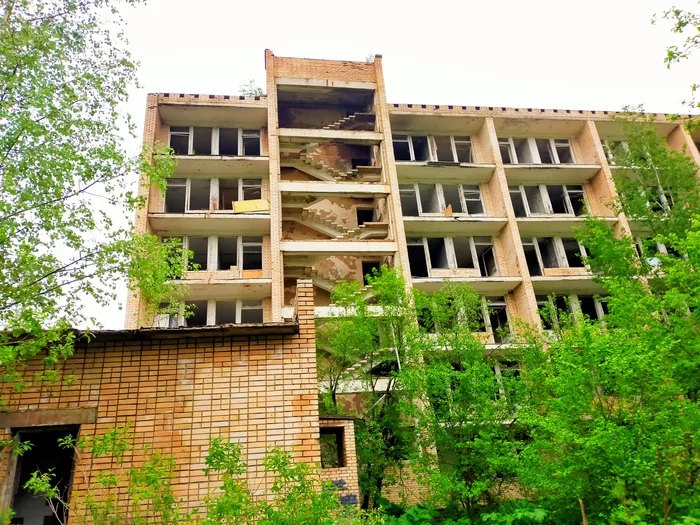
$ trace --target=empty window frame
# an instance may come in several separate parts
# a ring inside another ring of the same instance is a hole
[[[260,130],[245,130],[240,128],[201,127],[191,126],[171,126],[169,136],[170,147],[174,150],[175,155],[211,155],[234,156],[261,156],[261,135]]]
[[[504,137],[498,139],[499,149],[504,164],[573,164],[575,162],[570,142],[568,139],[545,139]]]
[[[423,135],[397,134],[392,137],[395,161],[414,161],[418,162],[433,161],[463,163],[474,163],[471,138],[467,136],[439,135]]]
[[[241,261],[243,270],[262,270],[262,237],[246,237],[242,237],[241,247],[242,259]]]
[[[188,179],[188,201],[187,211],[202,211],[210,209],[211,187],[211,179]]]
[[[585,248],[575,239],[571,239],[555,237],[539,237],[541,238],[523,239],[523,246],[530,273],[530,275],[537,276],[543,275],[543,269],[548,268],[580,268],[585,267],[582,260],[586,255]]]
[[[503,297],[485,297],[483,303],[485,325],[488,332],[492,333],[496,344],[507,342],[510,331],[509,318],[505,301]]]
[[[660,264],[660,260],[659,255],[671,255],[678,256],[679,254],[662,243],[654,242],[652,239],[637,237],[635,240],[635,246],[638,256],[646,261],[649,266],[656,269]]]
[[[257,200],[262,198],[262,181],[259,179],[218,179],[219,205],[219,210],[232,210],[234,201]]]
[[[606,299],[590,295],[577,295],[572,297],[572,303],[576,305],[576,308],[579,313],[591,320],[603,320],[603,319],[607,312],[607,304]]]
[[[167,327],[172,328],[180,326],[192,327],[199,326],[210,326],[224,324],[259,323],[263,323],[263,307],[262,300],[249,300],[235,299],[213,300],[186,300],[180,303],[179,314],[157,314],[154,325],[163,328]],[[186,316],[185,311],[190,312]],[[167,316],[167,324],[165,326]]]
[[[519,380],[521,375],[521,366],[517,361],[507,360],[500,360],[494,364],[493,369],[498,385],[499,392],[496,399],[512,397],[513,392],[511,391],[515,386],[513,382]]]
[[[621,151],[627,151],[629,148],[627,142],[619,140],[605,140],[602,144],[605,155],[609,165],[613,166],[617,165],[616,164],[615,156],[620,154]]]
[[[196,211],[209,210],[212,196],[211,179],[190,179],[177,178],[168,180],[165,196],[164,213],[184,213],[190,211]]]
[[[320,437],[321,463],[321,468],[340,468],[345,466],[344,441],[344,427],[322,427],[319,429]]]
[[[428,277],[431,269],[478,269],[482,277],[499,275],[493,245],[492,237],[466,237],[424,238],[407,239],[409,250],[409,261],[412,269],[411,273],[413,277]],[[414,273],[414,266],[420,274]]]
[[[519,186],[509,186],[509,192],[516,217],[524,217],[555,214],[560,214],[574,216],[582,216],[587,212],[584,187],[580,185],[521,185]]]
[[[187,194],[187,179],[177,178],[172,178],[167,180],[167,187],[165,196],[164,211],[166,213],[184,213],[186,208]]]
[[[403,184],[399,185],[403,216],[412,217],[426,215],[443,215],[449,205],[453,214],[461,214],[478,216],[486,214],[479,185],[448,184],[444,183],[426,184]]]
[[[193,252],[187,266],[189,271],[228,271],[240,268],[244,270],[262,270],[262,237],[220,236],[183,236],[182,241],[184,249]]]

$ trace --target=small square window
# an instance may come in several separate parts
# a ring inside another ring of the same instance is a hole
[[[320,434],[321,464],[322,468],[339,468],[345,466],[344,441],[344,428],[340,427],[320,427]]]

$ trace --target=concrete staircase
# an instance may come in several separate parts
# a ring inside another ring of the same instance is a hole
[[[351,231],[341,223],[336,221],[331,212],[325,210],[321,210],[313,208],[304,208],[301,212],[301,217],[302,223],[326,234],[339,238]]]
[[[324,130],[355,130],[370,131],[374,129],[374,127],[376,116],[371,113],[357,113],[345,117],[333,123],[323,127]]]
[[[324,175],[324,180],[335,181],[344,181],[353,179],[357,176],[359,171],[356,169],[345,171],[329,166],[321,161],[315,160],[311,154],[307,151],[302,151],[299,155],[299,160],[304,164],[316,171],[313,173],[306,172],[316,177],[318,172]],[[302,167],[302,171],[305,171]]]

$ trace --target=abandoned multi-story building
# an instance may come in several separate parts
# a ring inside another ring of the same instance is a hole
[[[22,393],[9,393],[8,413],[0,414],[0,426],[6,434],[69,431],[89,435],[132,420],[137,440],[171,451],[179,463],[176,494],[195,507],[209,486],[201,471],[209,439],[218,434],[245,444],[250,476],[263,491],[269,481],[260,467],[263,453],[271,445],[291,446],[300,459],[318,462],[326,444],[338,452],[322,472],[340,485],[346,503],[356,502],[358,493],[352,420],[318,418],[314,320],[334,314],[330,295],[339,280],[359,280],[382,264],[400,269],[408,285],[431,293],[449,280],[470,284],[483,297],[485,338],[489,345],[504,344],[504,330],[518,318],[542,327],[538,310],[553,294],[570,297],[561,304],[597,319],[606,313],[601,289],[579,259],[583,251],[573,234],[587,212],[603,218],[621,232],[644,235],[609,206],[615,195],[609,146],[624,137],[609,112],[387,103],[380,55],[366,63],[277,57],[269,50],[265,52],[266,96],[161,93],[148,95],[143,144],[169,144],[178,163],[164,194],[155,186],[143,189],[148,205],[136,218],[137,231],[173,238],[194,254],[180,283],[187,289],[181,312],[148,319],[138,293],[128,299],[125,331],[97,332],[92,343],[82,343],[63,371],[81,378],[72,385],[31,385]],[[18,460],[5,453],[0,464],[0,506],[13,505],[26,525],[33,525],[41,512],[33,510],[20,482],[37,458]],[[657,127],[672,149],[684,150],[700,164],[698,148],[684,127],[658,114]],[[79,460],[97,471],[110,466],[84,456]],[[81,491],[84,481],[75,479],[71,489]],[[188,304],[194,315],[182,315]]]

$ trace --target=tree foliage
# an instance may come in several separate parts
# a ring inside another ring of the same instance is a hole
[[[130,86],[135,84],[136,65],[128,52],[118,8],[139,3],[135,0],[4,0],[0,16],[0,245],[0,368],[5,382],[18,382],[17,367],[25,358],[41,353],[50,367],[71,354],[74,340],[67,330],[74,326],[97,323],[85,306],[90,303],[104,306],[116,300],[116,286],[126,281],[131,289],[139,287],[147,301],[156,304],[176,291],[167,281],[170,265],[168,249],[153,236],[134,232],[128,218],[146,202],[132,187],[139,171],[143,176],[142,184],[154,183],[163,189],[174,165],[165,147],[132,158],[123,147],[123,133],[133,133],[133,124],[121,109]]]

